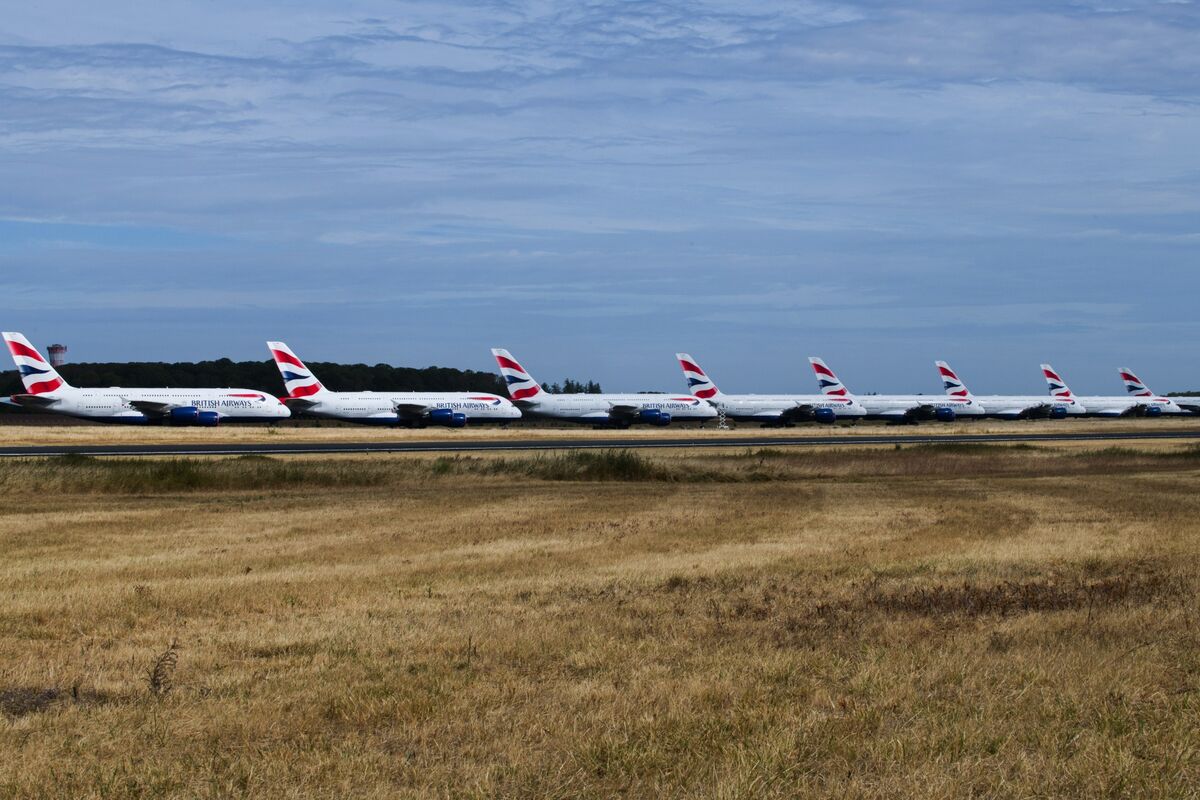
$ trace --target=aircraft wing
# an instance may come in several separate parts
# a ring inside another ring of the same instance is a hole
[[[398,416],[407,419],[415,419],[423,417],[431,408],[430,405],[417,403],[395,403],[393,406]]]
[[[878,413],[874,416],[891,421],[910,421],[919,417],[919,407],[915,406],[905,408],[890,409]]]
[[[641,410],[639,406],[627,404],[612,404],[609,408],[609,417],[618,420],[632,420]]]
[[[1050,403],[1039,403],[1032,405],[1004,407],[995,407],[989,405],[985,408],[989,414],[1022,419],[1041,419],[1050,417],[1054,404]]]
[[[813,415],[814,407],[809,404],[796,403],[794,406],[785,410],[779,415],[779,419],[784,422],[808,421],[812,419]]]
[[[145,415],[160,417],[168,415],[172,409],[179,407],[177,404],[140,400],[132,400],[127,402],[129,406]]]

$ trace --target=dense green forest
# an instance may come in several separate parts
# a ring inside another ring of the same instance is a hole
[[[258,390],[277,395],[285,394],[278,370],[272,360],[235,362],[226,358],[213,361],[169,363],[156,362],[94,363],[66,364],[58,371],[72,385],[82,387],[124,387],[223,388],[232,387]],[[310,362],[309,366],[327,388],[334,391],[462,391],[487,392],[506,396],[504,381],[495,373],[439,367],[413,368],[387,365],[345,364]],[[560,383],[546,385],[546,390],[553,392],[601,392],[597,382],[568,379]],[[15,369],[0,374],[0,397],[23,391]]]

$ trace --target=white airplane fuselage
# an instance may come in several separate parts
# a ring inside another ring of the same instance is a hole
[[[21,406],[84,419],[108,422],[136,424],[199,424],[188,418],[192,411],[216,413],[220,422],[267,422],[285,419],[290,416],[289,410],[274,396],[249,389],[123,388],[80,388],[70,387],[39,395],[13,395],[14,402]],[[163,413],[145,413],[135,406],[140,403],[170,407]]]
[[[652,394],[550,394],[542,391],[535,397],[518,402],[524,412],[535,417],[591,424],[622,426],[630,424],[667,424],[654,421],[654,412],[669,415],[668,421],[702,422],[715,419],[718,412],[706,402],[697,398]],[[614,416],[614,410],[620,413]]]
[[[1006,419],[1027,417],[1050,416],[1084,416],[1087,412],[1087,408],[1080,398],[1057,398],[1044,395],[1022,396],[996,395],[975,395],[974,400],[983,407],[986,416]]]
[[[1085,409],[1088,416],[1120,416],[1140,414],[1147,416],[1156,416],[1166,414],[1185,414],[1190,413],[1176,403],[1175,399],[1163,396],[1080,396],[1078,399]]]
[[[465,415],[468,423],[507,423],[521,419],[521,411],[506,398],[484,393],[456,392],[333,392],[327,391],[301,398],[284,398],[285,402],[298,413],[324,418],[345,420],[365,424],[412,426],[419,427],[430,423],[430,413],[436,420],[437,411],[442,410]]]
[[[855,394],[855,398],[870,418],[895,419],[920,417],[923,411],[928,411],[927,418],[937,418],[938,410],[945,409],[953,413],[953,417],[981,417],[985,415],[985,407],[978,398],[966,397],[952,397],[941,395],[869,395]]]
[[[827,409],[838,419],[852,419],[864,417],[867,412],[860,403],[851,398],[840,398],[821,395],[784,395],[728,394],[721,393],[709,398],[707,402],[730,419],[737,421],[760,422],[767,424],[790,424],[794,422],[819,419],[821,409]]]

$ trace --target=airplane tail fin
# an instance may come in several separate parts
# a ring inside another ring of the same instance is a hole
[[[813,369],[822,394],[831,396],[848,397],[850,393],[847,388],[821,358],[810,357],[809,361]]]
[[[267,342],[268,347],[284,381],[285,387],[290,398],[304,398],[323,393],[327,391],[321,383],[315,376],[284,342]]]
[[[688,390],[693,396],[703,399],[711,399],[722,394],[715,384],[700,367],[695,359],[685,353],[677,353],[677,357],[688,385]]]
[[[26,392],[31,395],[39,395],[48,394],[70,386],[31,343],[26,338],[23,334],[16,332],[3,332],[3,337],[23,382]]]
[[[1050,396],[1058,398],[1074,398],[1075,396],[1065,382],[1050,364],[1042,364],[1041,368],[1048,384]]]
[[[970,398],[972,394],[948,363],[944,361],[936,361],[935,363],[938,368],[944,387],[946,394],[951,397]]]
[[[540,385],[515,359],[508,350],[493,348],[491,351],[497,362],[502,375],[506,382],[510,398],[513,402],[534,400],[545,393]]]
[[[1119,373],[1124,383],[1128,393],[1134,396],[1153,396],[1154,393],[1131,371],[1127,368],[1119,368]]]

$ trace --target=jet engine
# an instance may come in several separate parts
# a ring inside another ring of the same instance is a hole
[[[460,412],[455,412],[450,409],[442,408],[429,410],[428,419],[431,424],[440,425],[453,428],[460,428],[465,427],[467,420],[466,415]]]
[[[1054,405],[1049,410],[1047,414],[1048,418],[1058,420],[1065,419],[1068,415],[1068,410],[1066,406],[1060,405]]]
[[[193,406],[173,408],[168,411],[166,420],[170,425],[216,427],[219,423],[220,417],[218,412],[209,410],[203,411]]]
[[[938,422],[945,422],[947,423],[956,421],[956,411],[952,408],[943,406],[935,409],[934,416]]]
[[[817,422],[823,424],[834,424],[837,420],[837,415],[835,410],[831,408],[823,407],[813,409],[813,419]]]
[[[665,426],[669,425],[671,421],[671,417],[670,413],[655,409],[642,409],[639,413],[638,418],[641,422],[656,426]]]
[[[171,424],[178,425],[195,425],[199,423],[200,410],[195,407],[179,407],[170,409],[168,413],[168,420]]]

